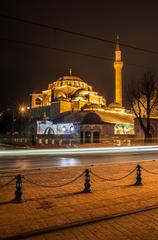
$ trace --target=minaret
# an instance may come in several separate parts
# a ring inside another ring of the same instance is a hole
[[[115,71],[115,102],[119,104],[121,108],[122,106],[122,74],[123,62],[121,60],[121,52],[119,44],[119,35],[117,34],[116,48],[115,51],[115,57],[114,66],[113,64]]]

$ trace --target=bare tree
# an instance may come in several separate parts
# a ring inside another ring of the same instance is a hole
[[[144,74],[140,82],[130,87],[127,92],[129,102],[131,106],[133,112],[138,120],[139,123],[144,133],[145,140],[151,139],[152,137],[152,132],[151,119],[152,115],[156,114],[156,112],[158,113],[156,108],[158,103],[158,87],[157,80],[154,74],[150,71]]]

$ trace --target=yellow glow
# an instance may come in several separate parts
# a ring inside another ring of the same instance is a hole
[[[70,75],[61,77],[56,81],[49,85],[47,90],[42,91],[42,93],[36,94],[31,94],[32,98],[31,108],[35,108],[49,106],[51,105],[54,109],[55,112],[59,112],[59,113],[66,111],[80,111],[82,107],[88,103],[91,104],[95,103],[104,106],[106,105],[106,101],[104,97],[103,96],[98,94],[98,92],[93,91],[93,87],[85,82],[80,78],[72,75],[72,71],[70,68]],[[63,111],[61,108],[61,103],[62,101],[62,106],[66,109]],[[56,102],[60,103],[57,106]],[[78,105],[75,103],[78,102]]]
[[[25,113],[27,109],[27,107],[25,106],[20,106],[19,109],[20,114],[21,113]]]
[[[115,61],[113,67],[114,65],[115,73],[115,102],[119,104],[121,108],[122,106],[122,73],[123,63],[121,59],[121,51],[119,45],[119,38],[117,38],[117,41],[115,55]]]
[[[129,135],[129,134],[133,135],[134,133],[134,126],[130,124],[116,124],[114,128],[114,134],[119,135]]]

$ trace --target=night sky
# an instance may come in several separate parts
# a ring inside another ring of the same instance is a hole
[[[114,53],[115,45],[69,34],[53,30],[0,17],[0,77],[1,81],[0,94],[0,110],[7,106],[16,106],[21,103],[29,103],[29,94],[41,91],[47,89],[48,84],[56,80],[61,76],[67,74],[69,66],[73,68],[73,75],[77,75],[94,87],[94,90],[98,91],[106,97],[108,103],[114,100],[114,74],[113,63],[110,59],[114,59]],[[158,7],[155,1],[102,1],[96,0],[75,1],[31,0],[22,0],[18,1],[10,0],[2,0],[0,3],[0,14],[4,14],[64,29],[110,40],[115,41],[117,32],[120,36],[120,42],[126,44],[158,52]],[[130,81],[140,78],[144,71],[151,68],[157,71],[158,67],[158,53],[150,53],[132,49],[127,47],[121,46],[122,56],[124,62],[123,75],[123,89],[125,90]],[[15,40],[38,44],[50,47],[55,47],[101,57],[110,58],[108,60],[68,53],[15,43],[9,40]],[[124,90],[124,102],[126,105],[126,95]]]

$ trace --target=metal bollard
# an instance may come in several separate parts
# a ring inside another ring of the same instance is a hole
[[[89,169],[86,169],[85,172],[85,184],[84,185],[85,187],[83,192],[86,193],[90,193],[91,191],[90,178],[90,173]]]
[[[14,202],[19,203],[23,202],[24,200],[22,194],[22,179],[24,177],[20,174],[19,173],[16,177],[16,186],[15,197]]]
[[[141,166],[138,164],[136,168],[136,181],[134,185],[138,185],[136,186],[141,185],[142,185],[142,181],[141,172]]]

